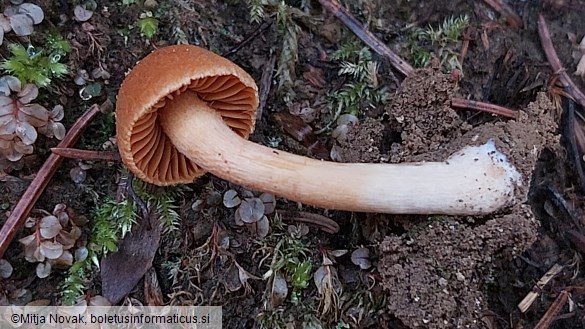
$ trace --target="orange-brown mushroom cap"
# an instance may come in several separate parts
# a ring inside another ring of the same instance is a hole
[[[193,45],[174,45],[155,50],[137,63],[122,83],[117,97],[116,108],[116,124],[117,142],[122,161],[138,178],[150,183],[163,186],[191,182],[206,172],[177,150],[163,131],[157,119],[159,109],[164,108],[166,101],[188,90],[197,93],[198,97],[220,113],[226,124],[235,132],[246,139],[254,130],[255,112],[258,106],[258,93],[256,84],[251,76],[234,63],[212,52]]]

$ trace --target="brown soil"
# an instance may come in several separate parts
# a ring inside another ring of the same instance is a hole
[[[342,162],[351,163],[374,163],[380,161],[380,149],[383,138],[384,125],[377,120],[367,117],[365,120],[354,125],[350,125],[345,139],[341,140],[337,149]]]

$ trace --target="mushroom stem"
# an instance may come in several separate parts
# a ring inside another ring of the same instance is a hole
[[[387,164],[341,163],[322,161],[296,155],[257,144],[240,137],[226,125],[220,115],[211,108],[194,93],[187,91],[173,99],[169,99],[158,115],[163,130],[181,153],[215,176],[253,190],[272,193],[286,199],[322,208],[362,212],[411,214],[481,215],[497,211],[516,202],[515,192],[517,185],[521,184],[521,175],[495,147],[493,141],[480,146],[469,146],[451,156],[444,162],[427,162],[403,164]]]

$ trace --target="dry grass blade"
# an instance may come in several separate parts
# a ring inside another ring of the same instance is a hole
[[[577,87],[567,73],[560,61],[553,46],[549,30],[544,17],[540,13],[538,23],[538,31],[543,49],[551,67],[556,75],[557,73],[561,82],[573,99],[583,107],[585,107],[585,96]]]
[[[512,110],[498,105],[471,100],[464,99],[458,98],[452,98],[451,105],[456,108],[461,108],[472,109],[494,114],[513,119],[517,118],[517,111]]]
[[[16,205],[0,231],[0,258],[3,256],[9,245],[19,229],[23,225],[26,218],[42,192],[64,158],[55,154],[51,154],[47,159],[19,201]],[[77,141],[81,134],[88,124],[100,111],[99,105],[94,104],[78,119],[58,145],[61,148],[67,148],[72,146]]]
[[[380,40],[369,31],[363,28],[363,26],[354,18],[348,10],[341,6],[337,0],[319,0],[320,4],[336,16],[340,20],[359,38],[380,55],[387,57],[390,61],[393,67],[406,76],[410,75],[413,71],[413,67],[395,53]]]

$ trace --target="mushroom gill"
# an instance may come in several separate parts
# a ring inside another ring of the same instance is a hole
[[[191,80],[190,84],[184,86],[168,94],[161,99],[142,117],[135,122],[130,139],[130,146],[137,168],[147,175],[153,177],[158,181],[172,181],[183,180],[187,177],[194,179],[204,174],[204,170],[179,152],[164,133],[158,121],[158,110],[165,107],[167,100],[179,97],[186,92],[193,92],[211,108],[217,111],[228,126],[241,137],[247,138],[253,130],[255,118],[256,94],[255,90],[241,83],[237,76],[230,75],[221,75]]]

